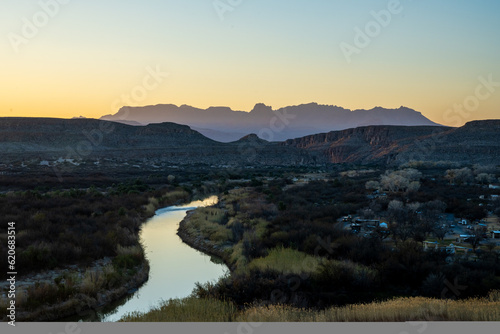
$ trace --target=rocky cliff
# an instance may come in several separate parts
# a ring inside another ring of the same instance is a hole
[[[316,152],[325,157],[332,163],[403,163],[411,160],[424,161],[448,161],[462,163],[472,162],[477,163],[500,164],[500,120],[491,120],[489,121],[477,121],[471,122],[460,128],[434,127],[421,126],[417,127],[379,126],[362,127],[346,130],[314,135],[286,141],[281,145],[303,149],[312,152]]]

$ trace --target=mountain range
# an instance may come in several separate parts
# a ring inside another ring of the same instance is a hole
[[[259,137],[268,141],[282,141],[319,133],[373,125],[428,126],[439,126],[418,112],[409,108],[388,109],[377,107],[370,110],[351,110],[336,106],[324,105],[313,103],[287,107],[274,110],[270,107],[260,103],[256,105],[250,112],[234,111],[227,107],[211,107],[207,109],[200,109],[185,105],[179,106],[168,104],[140,107],[123,107],[114,115],[101,116],[101,120],[106,120],[120,122],[131,125],[145,125],[155,123],[170,122],[187,125],[211,139],[222,142],[231,142],[251,133],[255,133]]]
[[[151,163],[183,164],[238,165],[242,166],[261,165],[323,165],[332,163],[387,164],[399,164],[413,160],[426,161],[449,161],[457,163],[479,163],[500,165],[500,120],[473,121],[459,128],[452,128],[440,126],[368,126],[312,135],[280,142],[269,142],[261,139],[253,133],[231,143],[221,143],[208,138],[187,126],[173,123],[150,124],[145,126],[135,126],[113,122],[89,119],[11,118],[0,118],[0,165],[29,160],[44,160],[48,162],[69,159],[78,160],[113,159],[121,161],[141,161]]]

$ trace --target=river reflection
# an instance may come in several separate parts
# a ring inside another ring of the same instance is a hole
[[[150,264],[150,272],[149,279],[139,290],[123,299],[91,315],[86,319],[78,319],[85,321],[94,321],[113,322],[122,318],[125,314],[136,311],[145,312],[157,305],[163,300],[186,297],[191,294],[196,282],[205,282],[217,280],[226,273],[227,267],[218,261],[211,261],[211,257],[204,254],[183,243],[176,233],[180,222],[185,216],[187,211],[197,207],[213,205],[217,202],[217,195],[202,201],[195,201],[186,205],[170,207],[158,210],[155,216],[150,219],[143,225],[140,235],[143,244]]]

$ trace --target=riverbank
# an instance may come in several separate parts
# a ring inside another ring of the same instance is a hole
[[[201,200],[193,200],[188,203],[176,203],[172,206],[164,207],[155,210],[155,215],[141,227],[140,242],[142,252],[146,253],[150,268],[148,283],[135,290],[130,294],[94,311],[90,311],[82,316],[63,319],[63,321],[70,321],[81,320],[86,322],[91,321],[114,322],[131,313],[148,311],[153,305],[158,305],[164,300],[179,298],[183,298],[190,295],[198,282],[209,281],[220,278],[228,268],[220,261],[210,261],[210,257],[201,253],[183,242],[177,234],[179,223],[185,216],[187,211],[195,207],[213,204],[218,199],[212,196]],[[118,264],[122,262],[114,261]]]
[[[57,304],[48,306],[43,306],[32,312],[22,311],[17,314],[18,320],[28,322],[34,321],[43,322],[54,321],[73,316],[83,316],[91,312],[95,312],[96,309],[104,307],[122,298],[136,290],[149,279],[149,262],[145,259],[142,264],[132,269],[136,273],[126,279],[126,283],[114,288],[98,292],[96,296],[89,295],[84,293],[78,293],[69,299]]]
[[[216,257],[223,261],[223,262],[228,268],[232,273],[235,269],[235,265],[230,260],[230,247],[226,246],[221,246],[212,241],[204,236],[201,231],[197,231],[197,233],[187,227],[189,223],[191,218],[196,211],[197,210],[191,210],[187,212],[186,216],[179,224],[177,234],[181,239],[184,243],[197,250],[207,255]]]
[[[125,247],[118,245],[117,250],[117,256],[103,258],[87,264],[75,264],[25,275],[16,282],[17,293],[16,300],[17,321],[59,321],[63,319],[87,319],[83,321],[95,321],[97,314],[137,291],[149,279],[150,269],[150,264],[145,255],[145,249],[137,237],[144,223],[154,216],[157,209],[161,206],[182,205],[187,203],[194,198],[185,192],[173,192],[158,198],[150,197],[147,204],[142,207],[143,211],[139,213],[135,220],[138,228],[134,230],[134,239],[138,239],[136,245]],[[7,282],[0,284],[0,307],[7,307],[8,298],[6,294]]]

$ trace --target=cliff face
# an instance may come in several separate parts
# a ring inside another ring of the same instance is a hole
[[[500,164],[500,120],[470,122],[460,128],[430,127],[371,126],[310,136],[286,141],[283,145],[317,152],[328,159],[332,163],[371,163],[375,162],[384,163],[403,163],[411,160],[432,161],[450,161],[460,163],[467,163],[472,161],[476,163]]]
[[[448,128],[442,127],[411,127],[389,126],[372,126],[309,136],[302,138],[286,141],[283,145],[301,148],[312,151],[318,151],[325,155],[330,162],[335,163],[343,163],[348,162],[352,163],[383,162],[391,159],[393,155],[397,154],[410,147],[417,139],[442,133],[448,130]]]
[[[469,163],[500,164],[500,120],[487,120],[485,121],[476,121],[470,122],[460,128],[452,129],[441,134],[425,138],[419,138],[414,145],[410,147],[399,155],[397,159],[403,161],[412,158],[416,160],[441,161],[451,161],[463,163]]]

